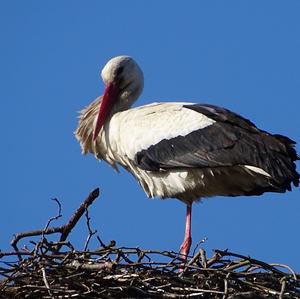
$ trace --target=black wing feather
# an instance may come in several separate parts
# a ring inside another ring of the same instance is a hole
[[[294,146],[295,142],[287,137],[280,135],[273,135],[258,129],[252,122],[229,110],[211,105],[185,105],[184,108],[191,109],[203,114],[217,122],[202,129],[196,130],[185,136],[180,136],[167,140],[165,139],[147,149],[141,151],[136,154],[135,159],[136,164],[142,169],[152,171],[162,171],[170,169],[183,168],[201,168],[228,167],[236,165],[249,165],[258,167],[269,173],[277,184],[288,186],[292,180],[295,185],[298,185],[299,178],[294,161],[298,159]]]

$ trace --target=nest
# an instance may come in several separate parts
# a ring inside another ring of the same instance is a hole
[[[169,251],[146,250],[138,248],[117,247],[115,241],[106,246],[91,228],[88,208],[98,196],[100,190],[96,189],[89,195],[67,223],[59,227],[50,227],[51,223],[61,216],[61,204],[55,199],[59,208],[58,215],[50,219],[44,229],[17,234],[11,242],[14,251],[8,252],[0,252],[0,298],[224,298],[232,299],[253,298],[300,298],[300,277],[288,266],[280,264],[269,264],[249,257],[223,250],[215,250],[213,256],[208,258],[202,247],[185,261],[177,252]],[[84,214],[89,232],[83,251],[76,250],[68,240],[68,236],[78,221]],[[23,238],[31,238],[39,235],[38,241],[33,241],[29,239],[32,249],[25,247],[19,250],[18,243]],[[87,248],[92,237],[96,237],[99,242],[99,248],[91,251]],[[58,232],[60,236],[57,241],[48,241],[47,236]]]

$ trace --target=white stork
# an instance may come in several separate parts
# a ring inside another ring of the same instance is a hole
[[[297,172],[295,162],[299,157],[294,148],[295,142],[287,137],[268,133],[257,128],[252,122],[229,110],[211,105],[203,104],[165,102],[130,108],[141,94],[144,82],[142,70],[130,56],[119,56],[110,60],[103,69],[101,75],[106,87],[103,96],[99,97],[81,112],[79,125],[75,133],[84,154],[93,153],[97,159],[107,161],[114,169],[119,165],[123,167],[135,177],[149,197],[176,198],[187,204],[185,238],[179,250],[185,260],[191,245],[191,213],[192,203],[205,197],[220,196],[260,195],[266,192],[284,192],[291,189],[291,183],[298,187],[300,176]]]

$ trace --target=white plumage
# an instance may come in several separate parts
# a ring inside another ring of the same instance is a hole
[[[109,137],[110,143],[115,145],[118,155],[126,156],[133,161],[137,152],[148,148],[152,145],[157,143],[164,139],[170,140],[171,139],[180,136],[184,136],[196,130],[201,129],[214,123],[214,120],[208,118],[204,115],[188,109],[183,108],[181,103],[156,103],[144,106],[117,113],[112,117],[107,130],[106,133]]]
[[[81,136],[92,136],[98,111],[99,99],[91,105],[90,109],[84,110],[82,114],[82,124],[77,131],[77,135],[83,149],[84,155],[88,152],[94,153],[97,158],[105,161],[117,170],[117,163],[132,173],[138,180],[142,187],[149,197],[171,198],[173,197],[178,198],[187,203],[190,203],[202,197],[207,197],[217,195],[228,195],[227,185],[223,186],[221,182],[218,184],[214,184],[215,176],[221,175],[230,177],[240,184],[250,185],[248,182],[249,176],[253,175],[253,171],[257,173],[257,169],[247,166],[251,171],[245,172],[243,168],[239,167],[233,167],[222,169],[200,169],[189,168],[175,169],[167,171],[164,170],[156,172],[145,170],[138,167],[135,162],[135,157],[138,152],[145,150],[163,140],[170,140],[179,136],[185,136],[192,132],[206,127],[211,125],[216,122],[202,114],[189,109],[184,108],[183,105],[192,105],[192,103],[155,103],[127,110],[113,114],[109,122],[106,123],[101,131],[97,140],[87,142]],[[242,171],[245,176],[240,176]],[[239,191],[238,193],[230,195],[239,195]],[[89,111],[93,111],[92,116]],[[265,171],[264,175],[268,175]]]

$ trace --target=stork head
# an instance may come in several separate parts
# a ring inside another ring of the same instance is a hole
[[[143,90],[143,82],[144,84],[143,74],[140,68],[132,58],[128,56],[117,56],[108,61],[102,70],[101,76],[106,87],[100,105],[93,136],[94,141],[97,137],[106,120],[112,113],[128,109],[137,99]]]

